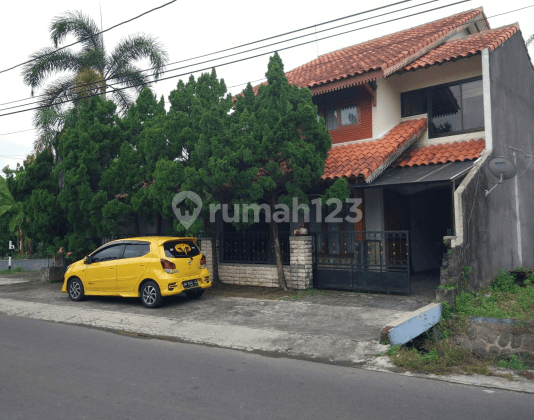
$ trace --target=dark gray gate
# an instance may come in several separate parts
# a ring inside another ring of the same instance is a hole
[[[410,293],[409,254],[409,240],[408,231],[340,231],[332,230],[313,234],[313,249],[314,287],[326,289],[339,289],[343,290]]]

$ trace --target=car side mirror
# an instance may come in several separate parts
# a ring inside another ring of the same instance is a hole
[[[91,256],[87,256],[85,257],[84,258],[84,264],[91,264],[92,260],[92,257]]]

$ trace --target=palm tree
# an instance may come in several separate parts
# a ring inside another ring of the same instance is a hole
[[[6,215],[10,215],[8,225],[10,231],[14,231],[16,226],[23,217],[22,209],[22,205],[15,200],[12,195],[8,188],[6,180],[0,175],[0,217],[5,218],[4,214]]]
[[[63,74],[51,81],[44,89],[41,105],[53,108],[61,114],[62,102],[82,99],[87,96],[100,93],[104,97],[108,94],[117,105],[120,112],[124,113],[135,99],[133,94],[142,90],[144,84],[152,80],[157,80],[163,72],[169,56],[155,37],[139,34],[127,37],[119,42],[109,55],[106,51],[102,35],[98,26],[93,19],[79,11],[66,13],[53,19],[50,26],[50,33],[53,47],[46,47],[37,51],[30,56],[31,61],[24,66],[22,72],[24,83],[31,87],[32,96],[45,82],[50,77],[58,73]],[[47,140],[55,136],[48,131],[43,137],[43,128],[57,132],[57,124],[36,125],[40,130],[37,142],[39,147],[45,147],[49,144],[40,144],[40,138]],[[82,47],[78,52],[68,48],[57,50],[68,35],[73,35]],[[150,71],[144,71],[135,65],[135,62],[146,58],[150,63]],[[34,121],[48,122],[50,115],[41,118],[39,109]]]

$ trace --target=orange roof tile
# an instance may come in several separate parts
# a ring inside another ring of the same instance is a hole
[[[400,123],[378,140],[335,146],[330,149],[326,162],[322,179],[335,179],[343,177],[348,178],[362,176],[369,182],[377,176],[407,147],[420,136],[422,132],[426,129],[426,117],[421,119],[404,121]]]
[[[469,22],[476,19],[485,19],[481,8],[461,13],[382,37],[336,51],[325,54],[312,61],[286,73],[288,81],[301,87],[312,87],[349,78],[369,72],[376,72],[372,75],[368,75],[368,80],[358,80],[354,83],[361,83],[381,77],[401,68],[407,63],[423,54],[425,49],[437,43],[452,32]]]
[[[467,141],[461,141],[421,147],[408,149],[390,166],[393,167],[409,167],[468,160],[473,160],[478,158],[485,146],[485,140],[481,139],[475,140],[474,139]]]
[[[505,27],[474,34],[466,37],[446,42],[440,46],[432,50],[418,59],[406,66],[403,70],[415,70],[419,68],[427,67],[460,58],[468,57],[481,52],[484,48],[488,48],[492,51],[501,45],[518,31],[518,25],[514,24]]]

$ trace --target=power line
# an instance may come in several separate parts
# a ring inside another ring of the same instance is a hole
[[[197,58],[204,57],[239,48],[282,36],[334,22],[346,19],[348,18],[404,3],[413,0],[405,0],[400,2],[394,3],[378,8],[372,9],[310,26],[266,38],[238,46],[199,56],[166,64],[169,65],[190,61]],[[168,70],[165,72],[167,73],[231,57],[271,46],[314,35],[316,33],[311,33],[262,46],[216,58]],[[384,16],[428,4],[440,0],[431,0],[426,2],[399,10],[391,11],[367,18],[325,29],[317,32],[320,33],[372,19]],[[417,15],[413,14],[407,16],[353,30],[334,35],[335,36],[344,34],[377,25]],[[116,78],[103,79],[77,86],[77,88],[85,86],[89,86],[115,79]],[[23,107],[40,103],[40,101],[36,101],[31,103],[0,109],[0,111]],[[534,7],[534,5],[524,7],[488,17],[490,18],[510,13],[532,7]],[[2,105],[29,100],[29,98],[0,104]],[[158,67],[153,67],[140,71],[144,72],[156,69]],[[440,7],[442,8],[458,4],[463,2],[459,2],[445,6]],[[93,88],[90,88],[77,93],[84,93],[89,91]],[[123,82],[108,84],[108,86],[122,84]],[[423,13],[439,9],[437,8],[422,12]],[[306,44],[299,44],[292,47],[300,46]],[[318,40],[323,40],[330,37],[325,37]],[[47,95],[38,95],[37,97],[42,97]],[[484,21],[483,18],[478,21]],[[285,50],[281,48],[279,51]],[[164,74],[162,72],[157,74]]]
[[[462,0],[457,2],[423,11],[377,23],[320,38],[318,40],[323,40],[353,32],[411,17],[463,3],[467,2],[472,0]],[[282,51],[316,42],[316,39],[309,41],[278,49],[248,57],[220,64],[206,68],[194,70],[193,73],[209,70],[213,67],[221,67],[250,59],[255,58],[273,53],[277,51]],[[0,117],[33,110],[40,109],[51,106],[51,105],[44,105],[36,107],[8,113],[0,114]],[[106,93],[110,93],[114,91],[119,91],[149,84],[155,83],[153,80],[148,82],[115,89],[112,91],[106,91]],[[175,71],[207,63],[214,61],[214,59],[204,61],[172,69],[168,71]],[[96,93],[77,99],[70,99],[57,102],[53,105],[60,105],[64,103],[73,102],[82,99],[94,96],[101,95],[101,93]],[[157,79],[161,81],[190,74],[185,73],[164,78]],[[32,104],[26,104],[8,108],[0,109],[0,111],[30,105]],[[235,53],[215,60],[226,58],[243,53]],[[113,83],[106,86],[112,86],[121,83]],[[376,16],[378,17],[392,13],[391,12]],[[432,0],[424,4],[433,2],[438,0]],[[88,91],[92,89],[87,89],[81,93]],[[35,104],[39,103],[39,101],[32,103]],[[305,37],[301,36],[294,39]],[[93,82],[89,84],[98,83],[98,82]],[[252,51],[259,48],[249,50]],[[100,83],[106,79],[99,81]],[[260,48],[266,48],[266,46]]]
[[[35,129],[37,128],[31,128],[33,129],[22,130],[8,133],[4,133],[0,134],[0,136],[3,136],[13,134],[24,132],[37,130]]]
[[[92,38],[109,31],[115,28],[135,20],[145,15],[157,10],[165,7],[177,1],[178,0],[172,0],[160,6],[154,8],[143,13],[128,20],[122,22],[95,34],[93,36],[87,37],[81,40],[57,49],[53,53],[44,54],[40,56],[35,58],[0,71],[0,74],[11,70],[21,66],[32,62],[67,48],[82,42]]]
[[[283,43],[313,35],[314,34],[307,34],[285,40],[258,47],[232,54],[187,65],[164,71],[167,73],[219,60],[243,54]],[[403,11],[435,2],[440,0],[431,0],[426,2],[400,10],[397,10],[381,14],[371,17],[340,25],[316,32],[317,33],[325,32],[372,19]],[[100,83],[115,79],[116,78],[110,78],[108,79],[102,79],[77,86],[77,88],[85,86],[96,86]],[[0,109],[2,111],[18,108],[40,103],[40,101],[36,101],[31,103],[18,105]],[[93,89],[93,87],[77,92],[83,94]],[[184,60],[168,64],[169,65],[192,60],[191,59]],[[123,84],[123,82],[118,82],[116,83],[108,84],[108,86]],[[152,70],[158,67],[141,70],[143,72]],[[220,53],[221,51],[205,55],[203,57]],[[283,35],[274,36],[266,39],[270,39],[285,35],[284,33]],[[333,21],[342,20],[346,18],[339,18]],[[243,45],[253,44],[260,41],[257,41]],[[234,47],[223,51],[234,49],[239,47]],[[368,13],[369,11],[358,13],[361,14]],[[353,14],[348,17],[352,17],[359,14]],[[403,2],[411,1],[413,0],[406,0]],[[39,95],[41,97],[47,95]],[[161,72],[157,74],[164,74]]]
[[[466,2],[471,0],[464,0],[408,15],[373,24],[321,38],[318,40],[323,40],[368,28],[415,16],[437,10],[449,7]],[[195,70],[194,73],[209,70],[213,67],[221,67],[232,64],[266,55],[271,54],[277,51],[282,51],[315,42],[317,41],[315,39],[310,41],[259,54],[228,62],[217,65]],[[151,84],[155,83],[155,81],[150,81],[148,82],[121,88],[114,89],[109,91],[106,90],[106,94],[114,91],[118,91]],[[46,105],[8,113],[0,114],[0,117],[28,111],[50,107],[47,105]],[[75,102],[82,99],[86,99],[93,96],[98,96],[103,93],[95,93],[97,94],[88,95],[82,98],[67,100],[56,103],[55,105],[60,105],[64,103]],[[161,81],[183,76],[190,74],[190,72],[184,73],[159,79],[158,81]],[[495,15],[489,17],[487,19],[531,7],[534,7],[534,4],[526,7]],[[171,70],[171,71],[175,71],[179,69],[206,63],[215,60],[207,60],[207,61]],[[479,19],[481,20],[472,21],[462,26],[469,25],[478,21],[483,21],[486,19]]]
[[[166,64],[167,66],[197,59],[244,47],[250,45],[277,38],[309,29],[315,26],[320,26],[357,16],[365,14],[404,3],[409,2],[414,0],[404,0],[399,2],[393,3],[380,7],[349,15],[325,22],[284,33],[259,40],[247,43],[241,45],[194,57]],[[363,20],[367,20],[409,9],[410,8],[421,6],[439,0],[434,0],[421,4],[404,9],[398,10],[384,14],[382,14]],[[32,99],[47,96],[43,94],[31,98],[23,99],[2,103],[0,105],[6,105],[23,101],[32,100]],[[112,80],[115,78],[111,78],[107,79],[103,79],[77,86],[79,87],[94,85],[108,80]],[[253,49],[218,58],[212,60],[217,60],[249,52],[255,50]],[[356,23],[363,21],[361,20],[347,24],[320,31],[321,32]],[[269,46],[276,45],[277,43],[275,43],[256,48],[257,49],[265,48]],[[278,43],[290,41],[301,37],[297,37],[278,42]],[[157,69],[157,67],[154,67],[143,70],[143,72]],[[310,34],[300,36],[302,37],[309,36]],[[4,108],[5,109],[11,109],[16,107]],[[175,71],[175,69],[169,71]]]

